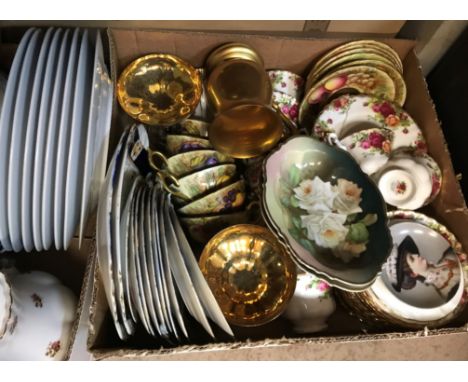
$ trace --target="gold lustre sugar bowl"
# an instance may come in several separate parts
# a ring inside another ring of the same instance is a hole
[[[143,123],[151,125],[162,125],[166,126],[173,125],[183,120],[193,113],[199,102],[202,94],[202,83],[200,75],[193,66],[176,56],[165,54],[151,54],[137,59],[127,66],[120,76],[117,85],[117,97],[123,110],[133,118]]]
[[[294,293],[296,281],[296,267],[274,235],[266,228],[254,225],[240,224],[228,228],[215,235],[206,246],[199,261],[200,267],[208,283],[228,322],[238,326],[256,326],[268,323],[281,314]]]

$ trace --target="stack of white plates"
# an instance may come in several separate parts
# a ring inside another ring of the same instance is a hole
[[[136,330],[136,326],[139,322],[149,334],[169,344],[186,342],[193,333],[186,312],[195,319],[210,336],[214,337],[213,329],[210,324],[209,319],[231,336],[234,336],[201,271],[177,217],[169,195],[163,191],[159,184],[154,182],[155,176],[151,174],[145,178],[145,170],[136,164],[147,163],[148,136],[144,126],[133,127],[123,135],[112,158],[98,206],[97,237],[97,249],[99,266],[111,314],[119,337],[124,340],[133,335]]]
[[[19,45],[8,77],[0,120],[0,251],[36,251],[49,250],[54,244],[56,249],[66,249],[79,226],[79,235],[81,241],[87,217],[97,202],[97,195],[105,175],[112,102],[113,88],[105,65],[102,43],[99,32],[90,30],[51,28],[46,31],[31,27],[24,35]]]

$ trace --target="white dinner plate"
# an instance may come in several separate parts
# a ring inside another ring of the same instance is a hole
[[[65,201],[65,205],[63,229],[63,248],[67,249],[79,223],[82,198],[82,185],[84,174],[87,138],[91,91],[92,79],[92,61],[88,33],[86,28],[82,35],[79,54],[77,74],[74,93],[71,131],[66,174]]]
[[[111,230],[112,246],[114,283],[116,287],[116,294],[117,306],[123,319],[123,323],[127,331],[128,335],[132,335],[135,330],[132,320],[127,309],[125,301],[123,281],[122,256],[122,249],[121,242],[123,234],[120,229],[122,208],[126,203],[130,189],[135,180],[139,175],[138,170],[130,158],[129,154],[135,141],[136,128],[132,127],[123,145],[122,160],[117,164],[113,181],[113,189],[111,219]]]
[[[54,239],[56,249],[62,249],[64,241],[63,232],[64,228],[65,198],[65,192],[67,177],[68,154],[70,149],[70,142],[72,119],[73,102],[78,65],[79,41],[80,31],[76,28],[73,34],[67,65],[67,70],[63,97],[62,98],[62,105],[59,132],[56,162],[55,176],[51,179],[55,182],[54,195],[54,217],[53,221]]]
[[[167,246],[168,246],[170,266],[182,298],[189,312],[202,326],[211,337],[214,338],[214,334],[195,290],[194,284],[186,267],[172,223],[170,215],[170,206],[169,195],[165,199],[162,207],[164,212],[164,222],[166,230]]]
[[[32,228],[34,247],[38,250],[49,249],[44,247],[44,242],[42,239],[40,215],[42,203],[42,187],[35,187],[36,179],[43,179],[44,175],[44,154],[46,142],[46,133],[49,120],[49,115],[52,99],[54,78],[57,68],[57,63],[62,36],[62,29],[55,29],[44,69],[44,80],[43,80],[37,117],[35,128],[29,129],[26,138],[26,154],[30,149],[30,155],[29,159],[25,158],[23,173],[22,198],[23,207],[29,203],[31,203],[29,211],[23,210],[23,223],[28,220]],[[29,218],[24,217],[25,213],[29,215]],[[29,150],[29,144],[33,145]],[[41,173],[36,174],[36,170]],[[28,194],[30,199],[26,199]],[[23,230],[27,227],[23,226]]]
[[[55,208],[54,196],[55,173],[62,104],[63,98],[70,45],[70,30],[66,29],[62,35],[58,55],[53,62],[47,64],[45,79],[45,83],[54,88],[50,97],[45,84],[39,115],[39,122],[37,136],[37,142],[34,163],[33,194],[37,202],[33,204],[32,214],[33,218],[33,234],[35,242],[42,241],[43,249],[49,250],[53,243],[54,237],[54,223],[53,216]],[[41,230],[39,239],[38,234],[37,230]]]
[[[188,338],[188,334],[182,313],[174,283],[173,277],[171,273],[168,256],[170,256],[167,246],[166,237],[166,233],[164,221],[164,213],[163,209],[165,196],[163,192],[157,191],[154,192],[153,216],[153,220],[157,221],[157,227],[156,231],[158,234],[158,243],[160,250],[160,254],[163,272],[163,278],[167,289],[168,297],[168,309],[171,321],[174,327],[178,326],[187,340]],[[180,343],[182,339],[177,329],[175,329],[175,335]]]
[[[37,62],[42,39],[42,32],[38,30],[34,32],[27,47],[21,69],[15,105],[12,128],[12,133],[9,151],[7,185],[7,195],[8,207],[6,212],[11,241],[14,251],[19,252],[26,246],[23,242],[21,232],[21,185],[27,122]]]
[[[219,306],[213,294],[200,269],[193,252],[177,217],[172,203],[168,202],[169,206],[169,211],[179,246],[186,266],[195,288],[195,290],[203,306],[205,312],[209,318],[228,334],[233,337],[234,335]]]
[[[112,99],[113,89],[104,60],[104,54],[100,32],[96,29],[95,47],[93,69],[93,78],[91,90],[90,108],[86,141],[86,155],[84,165],[84,170],[79,229],[79,245],[81,246],[85,225],[90,212],[95,208],[100,187],[101,187],[105,176],[106,162],[108,150],[110,123],[110,119],[112,111]]]
[[[30,27],[24,35],[18,47],[11,67],[4,95],[2,106],[2,110],[0,114],[0,145],[0,180],[1,178],[0,187],[0,215],[0,241],[4,250],[9,251],[13,250],[11,242],[10,233],[8,227],[8,221],[6,212],[8,207],[7,194],[7,183],[6,183],[8,168],[8,157],[12,131],[12,125],[16,96],[19,83],[19,77],[26,49],[32,34],[38,30]]]
[[[110,220],[112,204],[112,196],[113,192],[112,188],[116,167],[123,154],[123,145],[127,137],[127,133],[123,133],[112,158],[98,205],[97,218],[97,230],[96,234],[97,246],[97,256],[99,263],[100,272],[111,314],[119,337],[124,340],[128,337],[118,315],[113,277],[111,242],[111,220]]]
[[[40,104],[45,101],[43,97],[51,97],[50,84],[45,83],[45,74],[50,58],[54,56],[59,40],[60,33],[54,33],[54,28],[49,28],[44,37],[40,51],[31,96],[30,108],[28,115],[24,148],[24,155],[21,188],[21,205],[20,209],[21,215],[21,231],[22,239],[26,251],[31,251],[34,247],[38,252],[43,249],[42,242],[37,234],[40,232],[40,227],[33,227],[32,214],[33,204],[39,205],[34,197],[32,184],[33,182],[34,158],[37,147],[37,131],[40,129],[39,124]],[[36,236],[32,233],[36,229]],[[52,36],[54,37],[51,44]]]

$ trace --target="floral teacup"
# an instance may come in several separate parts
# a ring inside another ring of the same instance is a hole
[[[440,191],[442,186],[442,172],[440,168],[436,162],[432,157],[427,154],[419,154],[414,156],[414,159],[420,164],[426,167],[432,180],[432,189],[431,193],[429,197],[424,204],[428,204],[432,202],[436,198]]]
[[[242,206],[245,200],[245,184],[244,180],[240,180],[221,189],[211,193],[182,207],[183,208],[178,209],[178,213],[185,215],[205,215],[222,213],[231,211],[233,209]]]
[[[190,151],[203,149],[212,148],[210,141],[207,139],[196,137],[189,136],[185,135],[175,135],[169,134],[166,138],[166,149],[170,156]]]
[[[175,196],[184,200],[191,200],[199,196],[232,180],[237,175],[236,165],[232,164],[227,164],[205,169],[183,177],[179,179],[176,178],[163,172],[158,173],[164,188]]]
[[[208,128],[209,124],[203,121],[194,119],[188,119],[168,128],[168,132],[171,134],[179,134],[197,136],[207,138],[208,136]]]
[[[375,128],[362,131],[352,134],[341,140],[341,144],[345,146],[347,151],[352,155],[359,164],[362,170],[369,175],[374,173],[384,166],[388,160],[390,155],[393,136],[393,132],[383,129]]]
[[[284,115],[293,122],[297,123],[299,104],[296,98],[290,96],[286,94],[279,92],[273,92],[272,99],[272,104],[279,108]]]
[[[150,152],[150,165],[157,171],[161,171],[168,172],[177,178],[183,176],[196,170],[200,170],[204,168],[212,167],[221,164],[234,163],[234,159],[219,152],[214,150],[196,150],[175,155],[168,158],[162,153],[158,151],[154,151]]]
[[[304,79],[300,76],[294,73],[288,71],[282,70],[269,70],[268,73],[272,86],[273,92],[280,92],[285,94],[293,98],[297,99],[301,99],[303,94],[304,88]]]
[[[402,209],[413,210],[417,209],[425,205],[432,193],[432,178],[428,168],[421,164],[413,157],[405,155],[396,155],[377,173],[374,176],[378,184],[378,186],[386,202],[391,205]]]
[[[310,273],[298,273],[295,292],[286,309],[283,315],[293,323],[294,329],[297,333],[313,333],[327,329],[327,319],[336,310],[336,305],[332,293],[332,289],[329,284]]]

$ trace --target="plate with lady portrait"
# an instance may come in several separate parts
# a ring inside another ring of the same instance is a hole
[[[267,224],[287,249],[292,257],[301,267],[323,279],[333,286],[350,291],[361,291],[372,285],[391,250],[391,239],[387,224],[385,204],[376,186],[362,170],[349,153],[309,137],[301,136],[289,139],[264,160],[263,179],[262,213]]]
[[[394,211],[389,213],[389,225],[392,236],[394,242],[392,252],[383,268],[382,273],[367,293],[366,300],[370,299],[375,307],[392,322],[410,327],[439,326],[454,318],[463,308],[466,301],[466,293],[467,289],[466,280],[466,256],[463,252],[460,244],[452,233],[445,227],[433,219],[422,214],[409,211]]]

